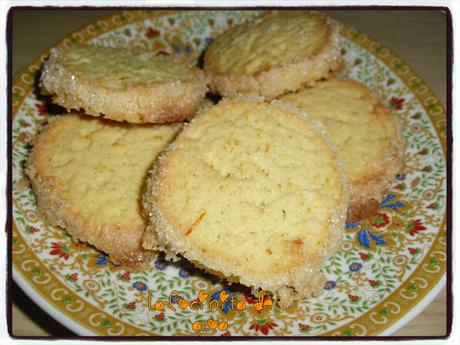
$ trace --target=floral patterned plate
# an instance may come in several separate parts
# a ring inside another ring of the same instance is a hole
[[[35,93],[34,84],[45,55],[36,60],[14,81],[12,141],[13,167],[13,226],[12,243],[14,279],[40,306],[76,333],[84,335],[134,336],[164,335],[259,336],[376,335],[391,334],[422,310],[434,297],[445,283],[446,255],[446,113],[440,101],[410,67],[384,47],[352,28],[343,27],[341,41],[342,53],[346,62],[344,76],[360,80],[393,109],[403,124],[403,133],[408,143],[405,155],[405,173],[396,177],[376,216],[360,222],[347,223],[339,253],[330,259],[324,270],[326,277],[323,294],[318,297],[305,299],[288,309],[256,310],[258,300],[239,287],[225,286],[213,277],[195,269],[185,263],[168,264],[159,256],[149,270],[131,271],[106,261],[106,256],[83,244],[73,243],[64,230],[45,224],[37,213],[36,202],[24,174],[27,157],[38,130],[56,110]],[[192,61],[197,61],[201,53],[214,37],[229,26],[247,20],[256,15],[255,11],[128,11],[90,25],[66,37],[57,45],[64,46],[86,43],[113,46],[130,46],[138,50],[150,50],[165,55],[180,54]],[[246,308],[235,309],[226,301],[219,310],[211,309],[207,302],[221,298],[222,291],[240,301]],[[180,299],[192,301],[198,297],[201,290],[208,296],[199,310],[181,309]],[[168,305],[173,289],[179,294],[171,299],[173,310]],[[166,307],[156,309],[156,301],[163,301]]]

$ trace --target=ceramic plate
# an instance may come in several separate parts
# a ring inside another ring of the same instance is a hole
[[[184,264],[169,264],[160,257],[154,260],[149,270],[131,271],[108,262],[105,255],[84,244],[73,243],[64,230],[45,224],[37,212],[35,199],[24,175],[24,168],[36,133],[55,109],[36,94],[34,83],[46,53],[28,67],[13,82],[13,100],[12,152],[13,156],[13,233],[12,242],[14,278],[33,300],[59,321],[78,334],[124,336],[147,335],[278,336],[356,335],[377,335],[390,334],[409,321],[432,300],[444,284],[446,267],[446,117],[443,106],[430,89],[407,64],[384,47],[353,28],[343,27],[341,34],[341,47],[346,66],[343,76],[359,80],[370,88],[400,118],[407,143],[404,174],[396,177],[376,216],[360,222],[346,224],[340,251],[329,260],[324,271],[326,278],[323,293],[318,297],[305,299],[286,310],[257,311],[254,307],[259,302],[242,289],[225,286],[213,277]],[[130,46],[138,50],[154,51],[164,55],[178,54],[195,61],[216,35],[230,26],[247,20],[256,15],[256,11],[130,11],[97,22],[63,39],[57,46],[67,46],[84,43],[109,46]],[[185,300],[195,300],[201,290],[209,294],[199,310],[181,309],[178,296],[171,299],[174,311],[166,305],[164,310],[153,310],[156,302],[160,300],[167,304],[174,289]],[[223,289],[245,307],[238,311],[226,301],[219,310],[210,310],[209,300],[218,299]]]

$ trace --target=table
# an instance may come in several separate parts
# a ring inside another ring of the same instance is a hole
[[[420,75],[432,88],[441,101],[446,104],[446,19],[443,12],[419,10],[414,11],[398,10],[330,10],[325,12],[340,21],[356,28],[395,52],[417,71]],[[13,77],[49,47],[68,34],[88,24],[118,12],[102,8],[90,10],[16,10],[12,16],[12,69]],[[13,289],[13,334],[19,336],[72,336],[73,333],[46,314],[14,284]],[[431,304],[417,317],[407,325],[393,335],[397,336],[434,336],[444,335],[446,331],[446,288],[444,288]]]

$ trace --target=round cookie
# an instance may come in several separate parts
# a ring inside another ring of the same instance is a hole
[[[69,114],[55,118],[37,138],[30,157],[26,171],[37,199],[39,210],[51,224],[66,229],[73,239],[89,243],[109,255],[113,262],[133,266],[140,266],[151,257],[151,252],[143,249],[140,244],[146,224],[141,215],[140,199],[145,177],[155,158],[172,139],[181,128],[181,124],[169,125],[135,125],[125,124],[73,114]]]
[[[254,291],[261,288],[272,293],[282,306],[290,305],[294,301],[318,291],[323,287],[323,278],[319,271],[328,257],[334,253],[340,240],[346,215],[348,193],[346,179],[334,150],[321,130],[301,113],[292,109],[255,101],[234,99],[225,100],[201,113],[185,128],[159,158],[147,181],[143,204],[151,225],[144,235],[144,247],[164,250],[170,255],[180,254],[198,266],[222,278],[252,287]]]
[[[339,46],[339,24],[318,13],[299,11],[281,11],[272,13],[257,18],[252,22],[243,24],[232,28],[216,38],[206,50],[204,58],[204,70],[209,80],[210,89],[214,92],[226,97],[232,97],[238,94],[254,94],[272,99],[284,93],[297,90],[306,85],[312,85],[321,78],[327,78],[331,73],[342,69],[342,59]]]
[[[44,66],[41,78],[41,85],[43,93],[52,95],[54,102],[64,107],[68,110],[74,109],[78,110],[83,109],[87,115],[100,116],[113,120],[134,123],[162,123],[180,121],[193,117],[204,97],[207,90],[206,79],[203,72],[199,68],[188,66],[177,59],[157,56],[148,53],[136,54],[120,48],[98,47],[86,45],[77,48],[61,49],[54,49]]]
[[[281,101],[295,105],[307,113],[312,118],[323,124],[330,138],[336,145],[339,155],[344,162],[350,185],[350,201],[348,213],[348,220],[356,220],[372,215],[377,210],[384,193],[396,175],[401,171],[403,164],[404,141],[398,129],[398,121],[389,108],[382,105],[363,85],[351,80],[332,80],[318,83],[313,87],[279,97]]]

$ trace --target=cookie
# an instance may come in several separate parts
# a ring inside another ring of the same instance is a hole
[[[348,176],[350,188],[350,201],[348,213],[348,220],[356,220],[367,217],[375,213],[385,192],[397,174],[401,172],[403,165],[404,141],[399,129],[398,120],[388,107],[383,106],[363,85],[351,80],[331,80],[317,84],[313,87],[279,97],[281,101],[290,103],[307,112],[309,116],[322,123],[325,127],[328,135],[335,144],[341,157],[345,164],[345,170]]]
[[[306,85],[312,85],[319,79],[329,77],[331,73],[340,70],[343,66],[339,45],[339,25],[334,21],[318,13],[301,11],[279,11],[262,16],[250,22],[232,28],[216,38],[206,50],[204,58],[204,70],[209,80],[210,89],[214,92],[226,97],[232,97],[239,94],[253,94],[262,96],[269,100],[288,92],[297,90]]]
[[[86,242],[109,255],[113,262],[131,266],[140,266],[151,258],[151,253],[143,249],[140,244],[146,224],[141,215],[140,199],[145,177],[155,158],[163,149],[181,128],[181,124],[169,125],[131,125],[74,114],[56,117],[38,137],[31,153],[26,171],[31,183],[38,202],[38,208],[51,225],[62,227],[76,240]]]
[[[206,79],[203,72],[198,68],[189,66],[177,59],[168,57],[156,56],[150,53],[135,54],[127,50],[119,48],[99,47],[87,45],[76,48],[62,49],[54,49],[44,66],[41,78],[41,87],[44,94],[51,94],[55,103],[68,109],[82,110],[88,115],[133,123],[164,123],[184,120],[193,117],[204,97],[207,90]]]
[[[181,255],[196,265],[222,278],[252,287],[255,292],[259,287],[270,292],[280,305],[286,306],[323,288],[323,279],[319,271],[328,256],[334,253],[340,240],[347,210],[347,189],[346,178],[333,148],[320,128],[296,110],[247,99],[225,100],[201,113],[185,128],[159,158],[147,181],[143,202],[151,226],[144,236],[144,247],[166,251],[170,256]]]

